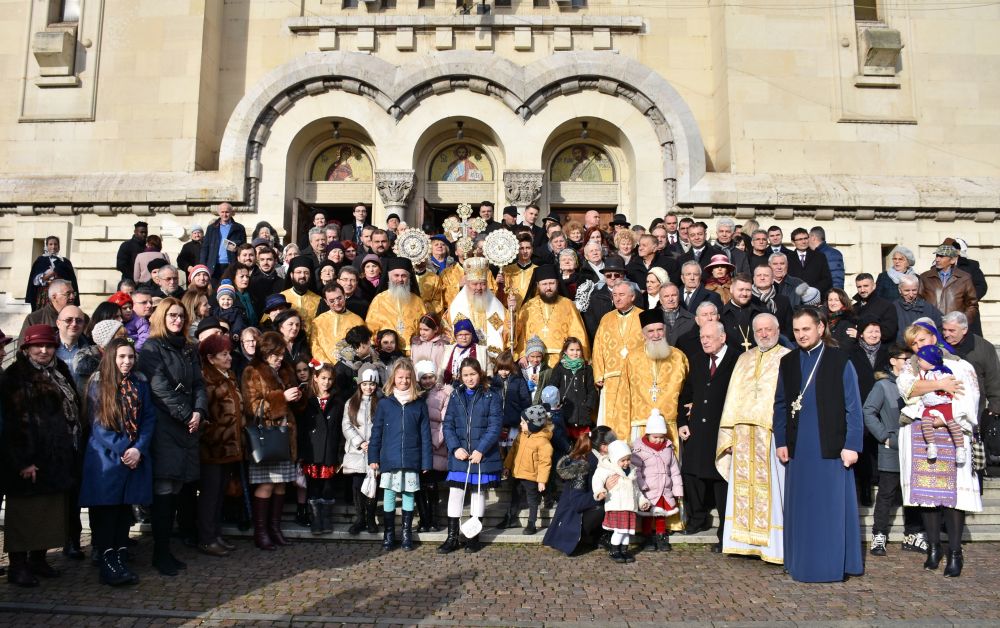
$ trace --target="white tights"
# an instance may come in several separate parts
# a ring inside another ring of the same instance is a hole
[[[453,487],[449,489],[447,512],[448,518],[460,518],[464,508],[465,494],[465,490]],[[474,487],[470,498],[472,515],[482,518],[485,513],[485,494],[476,487]]]
[[[611,538],[611,545],[628,545],[630,538],[630,534],[626,532],[613,531]]]

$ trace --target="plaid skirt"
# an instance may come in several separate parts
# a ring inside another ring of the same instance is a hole
[[[635,512],[629,511],[606,511],[603,523],[603,529],[610,530],[625,531],[632,535],[635,532],[637,517]]]
[[[296,481],[299,470],[298,466],[290,460],[272,463],[249,464],[249,484],[283,483]]]

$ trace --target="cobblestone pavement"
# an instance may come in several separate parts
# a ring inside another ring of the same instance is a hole
[[[756,560],[711,554],[705,545],[678,546],[670,553],[639,553],[635,565],[613,565],[601,551],[570,559],[543,546],[491,545],[479,553],[439,556],[429,543],[412,552],[381,553],[378,544],[355,542],[299,542],[275,552],[261,552],[239,539],[237,552],[229,558],[209,558],[175,544],[178,556],[190,566],[177,578],[159,577],[149,565],[151,540],[146,536],[135,550],[137,570],[143,580],[137,587],[114,589],[98,584],[96,569],[88,563],[72,563],[53,551],[49,557],[64,573],[33,591],[0,585],[0,626],[101,626],[208,625],[231,626],[406,625],[419,623],[445,625],[556,626],[595,622],[606,625],[683,622],[685,626],[756,622],[791,625],[850,621],[850,625],[999,625],[1000,611],[995,592],[1000,588],[1000,543],[966,544],[966,569],[960,580],[921,570],[922,556],[901,552],[895,543],[888,558],[868,559],[866,575],[839,584],[797,585],[779,568]]]

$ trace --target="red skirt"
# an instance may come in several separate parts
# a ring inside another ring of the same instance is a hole
[[[330,466],[311,464],[303,464],[302,467],[303,473],[307,478],[316,479],[327,479],[331,478],[336,474],[337,468],[336,466]]]
[[[609,530],[624,530],[630,533],[634,533],[636,527],[637,517],[635,512],[629,511],[607,511],[603,523],[603,528]]]

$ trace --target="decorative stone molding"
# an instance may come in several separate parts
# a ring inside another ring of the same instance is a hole
[[[504,172],[503,179],[506,202],[517,207],[522,212],[526,206],[539,200],[543,183],[544,171],[538,170]]]
[[[376,170],[374,174],[376,188],[387,211],[397,213],[405,214],[408,201],[415,183],[415,170]]]

